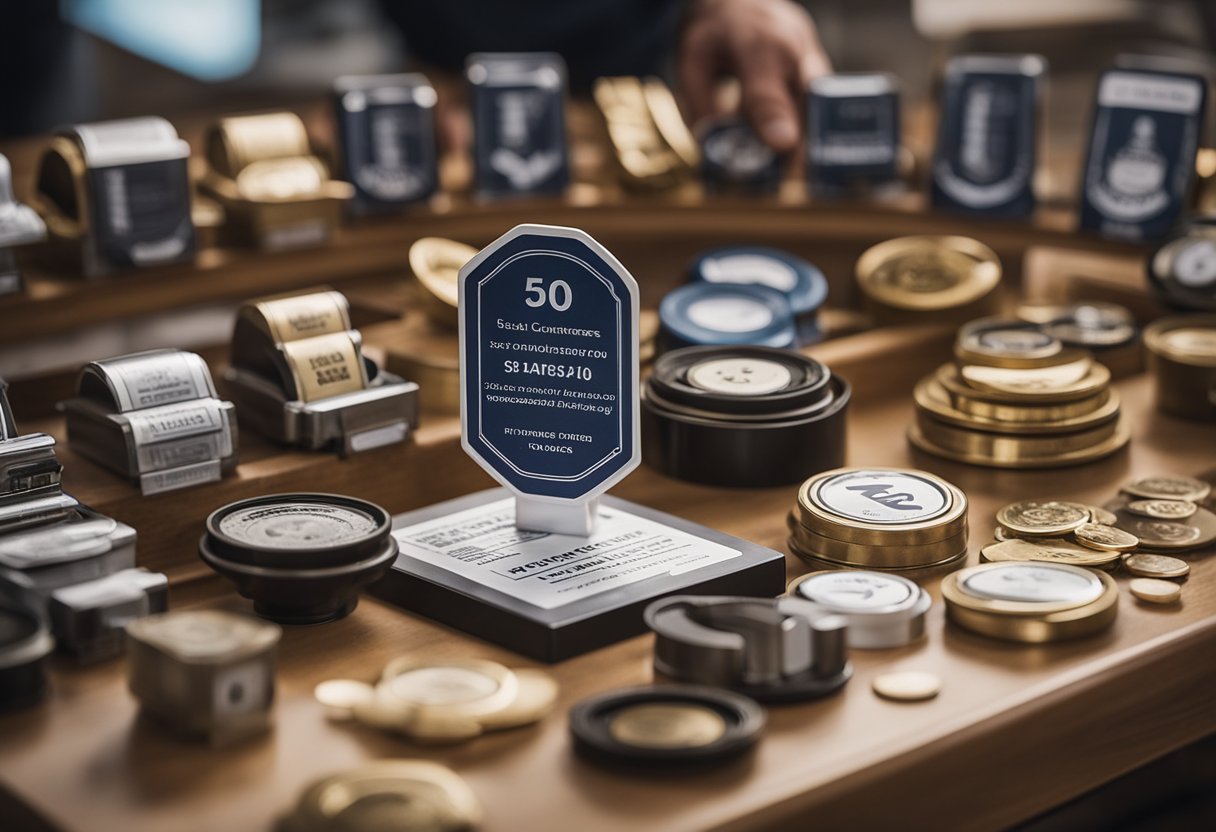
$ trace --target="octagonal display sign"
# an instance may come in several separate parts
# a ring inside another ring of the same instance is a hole
[[[528,224],[517,226],[481,251],[460,270],[459,279],[463,446],[467,452],[499,481],[519,494],[543,500],[578,501],[595,497],[627,475],[640,462],[638,384],[637,283],[611,253],[580,229]]]

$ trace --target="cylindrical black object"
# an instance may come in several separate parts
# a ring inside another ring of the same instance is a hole
[[[641,405],[644,461],[667,475],[702,484],[730,487],[765,487],[797,483],[815,473],[843,465],[850,386],[818,362],[799,353],[764,347],[688,347],[661,355],[643,389]]]
[[[0,608],[0,713],[32,706],[42,701],[47,689],[45,666],[47,656],[53,649],[54,643],[45,622],[33,612],[19,607],[5,606]]]

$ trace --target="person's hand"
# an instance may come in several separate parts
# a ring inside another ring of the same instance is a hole
[[[819,41],[817,32],[809,13],[791,0],[691,0],[687,21],[681,35],[679,73],[689,121],[693,124],[715,113],[718,80],[729,75],[739,78],[742,110],[764,141],[777,151],[790,151],[796,146],[800,133],[800,100],[811,79],[831,72],[830,62]]]

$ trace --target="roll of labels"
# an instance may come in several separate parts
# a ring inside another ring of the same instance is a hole
[[[283,112],[257,115],[222,118],[209,131],[206,141],[207,168],[199,188],[222,205],[227,216],[221,231],[225,242],[255,246],[267,250],[283,250],[324,243],[341,220],[342,207],[354,196],[355,190],[349,183],[333,179],[327,165],[313,152],[304,124],[295,113]]]
[[[644,613],[645,622],[656,635],[654,661],[656,675],[676,681],[731,689],[762,702],[788,702],[818,698],[838,691],[850,678],[853,670],[848,660],[846,638],[847,620],[800,598],[761,599],[748,597],[674,596],[652,603]]]
[[[798,482],[809,474],[838,466],[843,462],[847,410],[850,397],[850,386],[821,364],[799,353],[771,348],[742,346],[738,347],[693,347],[666,353],[658,359],[642,393],[643,455],[648,464],[673,477],[706,484],[739,487],[761,487]]]
[[[342,456],[404,441],[418,420],[418,385],[380,369],[376,363],[363,355],[361,335],[351,327],[347,300],[340,293],[330,291],[268,299],[247,302],[238,313],[233,336],[230,365],[224,376],[241,420],[256,432],[278,442],[314,450],[335,447]]]
[[[78,379],[77,396],[63,403],[69,441],[73,450],[136,483],[144,496],[216,481],[235,467],[237,459],[237,422],[234,404],[219,399],[207,365],[197,354],[167,348],[92,362],[84,367]]]

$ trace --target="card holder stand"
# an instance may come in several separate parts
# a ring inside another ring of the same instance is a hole
[[[266,323],[262,316],[285,302],[272,300],[268,304],[254,302],[243,309],[234,332],[231,365],[224,373],[225,390],[236,405],[240,419],[252,430],[277,442],[310,450],[336,449],[341,457],[405,441],[418,423],[418,385],[381,369],[373,360],[362,355],[360,334],[355,330],[332,331],[329,327],[319,335],[280,341],[271,332],[286,332]],[[292,367],[292,361],[303,362],[311,343],[337,338],[350,352],[344,363],[356,361],[365,383],[361,389],[347,390],[326,396],[309,395],[319,391],[320,370],[310,367]],[[347,322],[345,299],[335,293],[327,294],[339,303],[342,313],[333,320]],[[302,296],[285,300],[305,305],[318,296]],[[312,384],[304,380],[307,373],[315,373]]]
[[[0,296],[18,293],[24,289],[24,283],[15,255],[15,248],[43,241],[46,236],[46,226],[33,208],[17,201],[13,195],[11,167],[7,157],[0,153]]]
[[[77,396],[62,403],[69,441],[76,452],[136,483],[145,496],[218,480],[233,469],[237,461],[238,430],[235,406],[218,398],[205,363],[195,354],[177,350],[159,350],[90,363],[81,371]]]
[[[45,220],[53,259],[91,279],[127,269],[193,261],[196,246],[188,168],[190,148],[167,120],[155,116],[78,125],[61,130],[52,137],[39,163],[34,203]]]
[[[274,251],[324,244],[341,221],[344,206],[354,195],[353,185],[333,178],[327,165],[313,153],[303,122],[294,112],[222,118],[209,132],[206,142],[207,169],[199,185],[204,194],[216,200],[225,211],[226,221],[220,230],[220,241]]]

